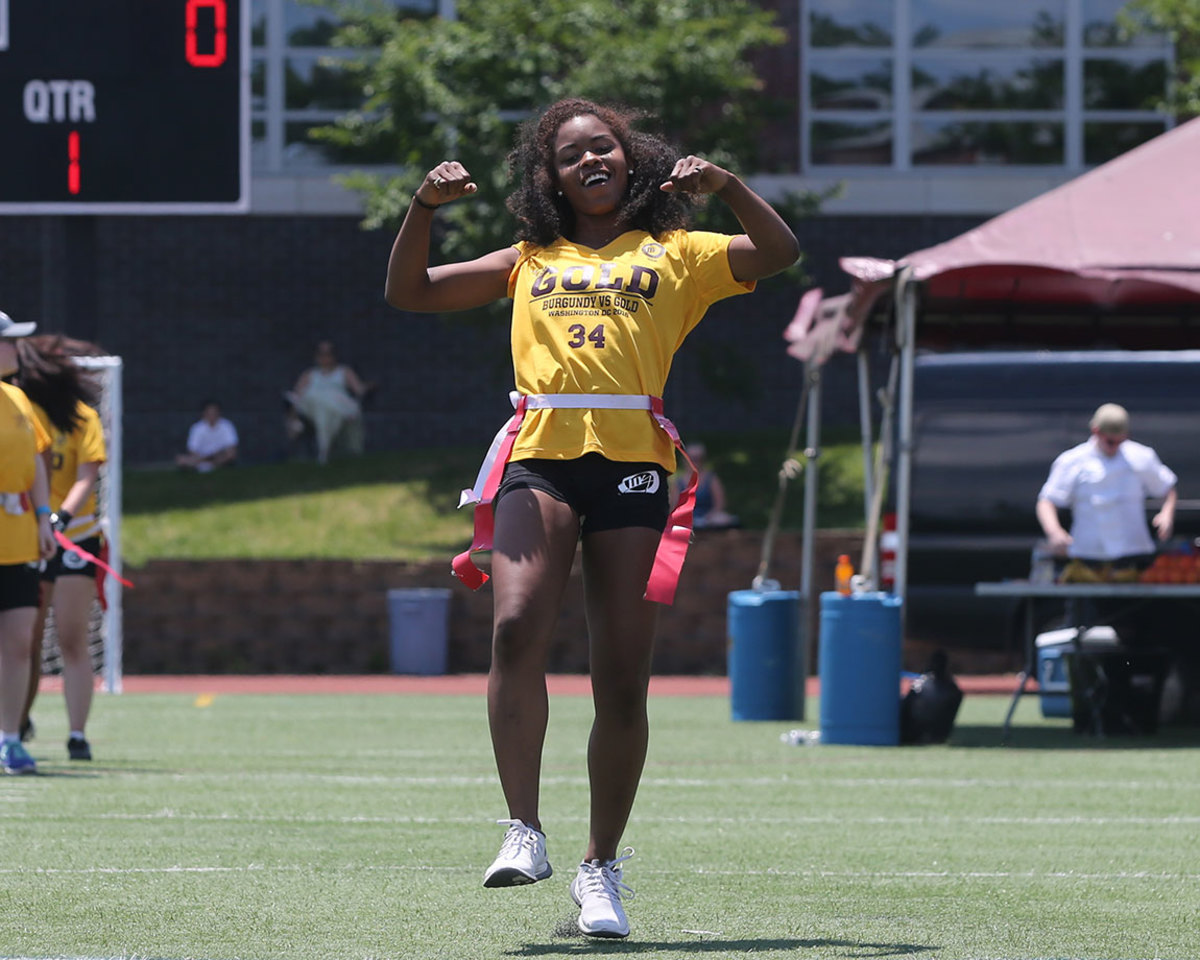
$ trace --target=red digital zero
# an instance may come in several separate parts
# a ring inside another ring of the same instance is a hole
[[[225,0],[188,0],[186,8],[186,56],[188,63],[195,67],[210,68],[219,67],[224,64],[227,54],[227,6]],[[212,8],[215,28],[214,35],[213,49],[211,53],[201,53],[198,48],[197,33],[199,8]]]

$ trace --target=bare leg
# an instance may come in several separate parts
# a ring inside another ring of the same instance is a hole
[[[0,612],[0,729],[7,733],[17,734],[27,691],[29,672],[29,660],[33,627],[37,611],[37,607],[21,607]]]
[[[657,605],[643,597],[661,534],[651,529],[637,527],[594,533],[585,538],[583,552],[590,644],[590,659],[595,717],[587,753],[591,795],[589,840],[584,860],[614,860],[636,796],[648,744],[647,693],[658,612]]]
[[[33,704],[39,691],[42,668],[42,658],[43,638],[46,619],[54,591],[54,583],[44,580],[39,587],[40,605],[37,611],[31,639],[29,680],[20,723],[22,729],[29,720]]]
[[[494,593],[494,623],[492,661],[488,681],[488,713],[496,764],[510,815],[541,831],[538,809],[540,766],[548,715],[545,675],[547,653],[577,546],[580,523],[570,507],[539,491],[517,490],[507,494],[497,506],[492,569]]]
[[[54,601],[56,631],[63,659],[63,683],[70,730],[83,732],[87,722],[93,697],[94,683],[91,660],[87,648],[89,615],[93,599],[96,595],[95,581],[89,577],[71,575],[60,577],[57,583]]]

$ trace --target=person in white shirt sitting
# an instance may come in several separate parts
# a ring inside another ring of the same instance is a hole
[[[1145,507],[1146,498],[1162,499],[1162,506],[1150,521],[1160,542],[1172,536],[1177,498],[1177,475],[1162,463],[1154,449],[1129,439],[1129,415],[1123,406],[1108,402],[1099,407],[1092,418],[1090,439],[1058,455],[1038,496],[1036,514],[1053,553],[1071,558],[1064,579],[1136,579],[1139,569],[1151,563],[1156,549],[1147,527]],[[1059,507],[1072,510],[1072,522],[1069,534],[1061,525]]]
[[[208,400],[203,405],[201,418],[190,427],[187,442],[187,452],[177,455],[176,462],[178,466],[202,472],[208,472],[218,467],[233,463],[238,455],[238,437],[236,429],[230,421],[221,416],[221,408],[215,400]]]

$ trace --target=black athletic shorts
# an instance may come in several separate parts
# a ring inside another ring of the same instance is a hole
[[[670,511],[667,471],[657,463],[611,461],[597,453],[589,453],[579,458],[567,460],[527,459],[512,461],[507,464],[494,501],[497,505],[504,495],[516,489],[540,490],[571,507],[581,519],[581,534],[631,527],[647,527],[660,531],[664,530]]]
[[[39,604],[39,563],[33,563],[0,565],[0,611],[29,607],[37,608]]]
[[[60,576],[77,575],[95,578],[97,571],[96,565],[75,553],[67,551],[60,545],[55,556],[48,561],[41,575],[43,581],[53,583]],[[99,555],[102,548],[101,539],[98,535],[86,538],[77,544],[80,548],[95,556]]]

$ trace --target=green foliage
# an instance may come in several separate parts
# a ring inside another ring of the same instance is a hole
[[[1172,39],[1175,51],[1173,84],[1166,99],[1157,105],[1181,121],[1200,115],[1200,4],[1195,0],[1133,0],[1122,11],[1120,21],[1122,28],[1131,33],[1149,30],[1165,31]]]
[[[766,98],[749,56],[753,50],[783,43],[786,34],[772,23],[775,15],[746,0],[553,0],[532,4],[517,0],[459,0],[456,20],[398,18],[388,9],[327,0],[347,22],[335,42],[351,48],[379,48],[380,56],[366,55],[347,64],[364,92],[363,106],[312,135],[344,149],[360,149],[377,156],[381,143],[403,170],[390,178],[361,172],[345,176],[343,183],[365,196],[368,227],[396,226],[427,169],[448,158],[459,159],[475,178],[480,191],[467,201],[448,205],[439,218],[441,256],[449,260],[469,258],[511,242],[512,224],[503,203],[511,189],[505,160],[513,144],[515,125],[546,105],[569,95],[625,104],[647,111],[680,146],[742,173],[758,171],[757,142],[763,120],[785,107]]]

